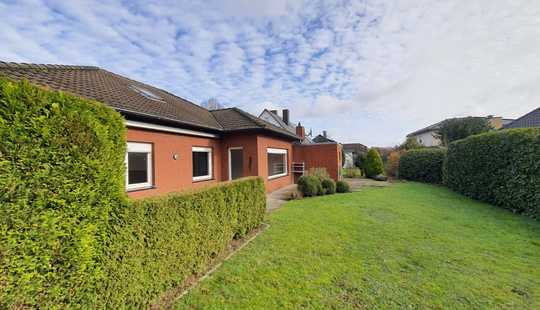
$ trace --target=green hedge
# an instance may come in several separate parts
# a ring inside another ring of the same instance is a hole
[[[428,183],[432,183],[437,184],[442,183],[443,175],[443,164],[446,153],[446,149],[432,148],[426,148],[422,149],[415,149],[408,151],[402,155],[399,160],[398,176],[403,179]]]
[[[159,198],[152,198],[141,200],[134,200],[129,207],[123,209],[117,218],[112,235],[110,251],[110,259],[105,269],[109,276],[100,295],[105,303],[99,306],[112,309],[121,308],[144,308],[161,293],[168,289],[180,284],[190,275],[203,271],[211,259],[223,251],[232,239],[241,237],[253,229],[259,226],[263,219],[266,206],[266,200],[264,184],[261,178],[246,178],[222,184],[191,193],[173,194]]]
[[[124,187],[125,128],[122,117],[111,109],[99,103],[59,92],[52,92],[31,85],[27,82],[13,82],[0,77],[0,308],[65,308],[69,305],[87,306],[95,303],[97,286],[104,281],[106,275],[100,267],[105,259],[109,213],[126,202]]]
[[[523,213],[538,219],[540,215],[540,128],[532,128],[528,129],[516,129],[493,132],[473,136],[451,143],[448,150],[445,173],[445,184],[450,188],[467,196],[503,207],[517,213]]]

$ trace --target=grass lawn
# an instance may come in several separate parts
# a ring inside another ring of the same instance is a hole
[[[266,217],[271,227],[226,263],[210,278],[204,281],[176,303],[175,308],[217,309],[264,308],[426,308],[489,308],[540,309],[540,223],[489,205],[471,200],[440,187],[414,183],[399,183],[387,188],[364,190],[360,192],[293,201]]]

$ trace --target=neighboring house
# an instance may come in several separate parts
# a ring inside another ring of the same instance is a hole
[[[314,143],[337,143],[336,141],[329,138],[326,131],[323,131],[323,133],[318,135],[314,138],[312,139]]]
[[[343,148],[343,152],[344,158],[343,167],[346,168],[351,168],[355,166],[355,163],[360,155],[365,154],[367,154],[368,150],[367,146],[364,145],[359,143],[345,143],[347,144],[342,144]]]
[[[407,139],[412,137],[416,139],[418,143],[422,145],[427,147],[438,146],[442,144],[440,140],[436,135],[437,132],[442,124],[445,120],[442,121],[416,131],[411,133],[407,135]],[[484,118],[488,120],[492,126],[496,129],[500,129],[514,120],[510,119],[505,119],[501,117],[488,116],[486,117],[476,117],[479,118]]]
[[[302,131],[304,131],[304,139],[299,143],[306,144],[314,143],[311,139],[310,134],[305,134],[303,127],[300,122],[296,126],[292,125],[295,123],[290,120],[290,112],[287,108],[282,110],[282,117],[279,116],[277,110],[272,110],[264,109],[258,117],[262,119],[282,128],[288,131],[293,134],[298,134],[298,127],[302,127]]]
[[[166,91],[116,74],[97,67],[82,66],[20,64],[0,62],[0,74],[15,80],[26,79],[35,84],[55,90],[60,90],[105,103],[115,109],[125,117],[127,129],[126,188],[130,197],[143,197],[188,189],[246,176],[262,176],[268,192],[293,183],[292,160],[307,161],[304,157],[311,154],[295,153],[293,149],[294,144],[303,138],[237,108],[232,108],[210,111]]]
[[[540,127],[540,108],[538,108],[534,110],[513,121],[508,124],[503,127],[505,128],[521,128],[536,127]]]
[[[311,168],[325,168],[332,179],[337,180],[341,178],[342,154],[342,146],[335,141],[329,139],[323,142],[313,140],[305,133],[305,129],[300,122],[294,126],[290,119],[290,111],[287,109],[282,110],[282,117],[279,116],[277,110],[269,110],[265,109],[259,117],[281,128],[297,135],[301,139],[293,143],[293,169],[295,181],[301,176],[305,174]]]

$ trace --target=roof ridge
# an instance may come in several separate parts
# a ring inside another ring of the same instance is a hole
[[[67,70],[72,70],[76,69],[81,70],[99,70],[100,68],[96,66],[78,65],[71,65],[49,64],[44,64],[24,63],[10,62],[0,61],[0,68],[12,68],[17,69],[15,68],[34,69],[44,69]]]

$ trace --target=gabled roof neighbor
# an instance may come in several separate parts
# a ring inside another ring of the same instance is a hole
[[[219,123],[223,126],[223,130],[226,132],[248,130],[267,130],[282,136],[294,139],[299,139],[299,137],[284,129],[272,124],[238,108],[234,107],[235,108],[228,108],[210,111]]]
[[[237,108],[233,108],[211,111],[159,88],[133,80],[94,66],[84,66],[62,65],[10,63],[0,61],[0,75],[15,80],[25,79],[34,84],[53,89],[67,92],[104,103],[114,108],[125,115],[169,122],[183,126],[200,128],[220,132],[229,132],[237,130],[265,130],[292,139],[299,139],[296,135],[269,123]]]
[[[506,127],[503,128],[519,128],[536,127],[540,127],[540,107],[526,114],[510,123],[504,126]]]
[[[315,143],[337,143],[336,141],[324,136],[320,134],[311,140]]]

